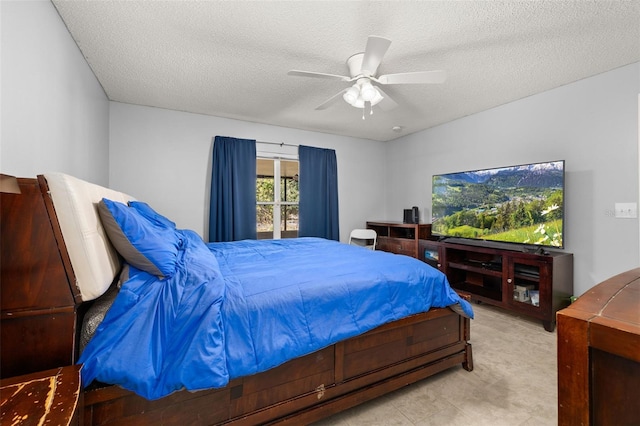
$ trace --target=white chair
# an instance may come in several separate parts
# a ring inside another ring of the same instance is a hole
[[[369,249],[374,250],[377,243],[377,234],[375,230],[371,229],[355,229],[351,231],[349,240],[349,244],[361,246]]]

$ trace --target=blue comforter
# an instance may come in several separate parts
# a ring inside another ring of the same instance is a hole
[[[204,244],[198,235],[191,231],[177,231],[183,233],[184,243],[176,274],[165,281],[131,266],[130,279],[124,283],[114,303],[81,356],[83,382],[86,386],[94,380],[119,385],[149,399],[156,399],[181,389],[197,390],[225,386],[230,379],[260,372],[394,320],[430,309],[458,304],[469,317],[473,316],[471,306],[453,291],[442,273],[416,259],[315,238],[305,238]]]

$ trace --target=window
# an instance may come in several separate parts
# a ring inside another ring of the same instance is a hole
[[[257,239],[266,239],[294,238],[298,236],[298,205],[299,201],[298,178],[299,162],[294,160],[257,158],[257,167],[256,197],[257,203]]]

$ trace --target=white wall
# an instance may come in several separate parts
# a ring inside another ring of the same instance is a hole
[[[61,171],[104,185],[108,184],[108,99],[50,1],[4,1],[0,2],[1,36],[1,113],[0,169],[4,173],[24,177],[34,177],[40,173],[51,171]]]
[[[112,102],[110,108],[110,186],[149,203],[161,213],[173,219],[179,227],[193,229],[204,237],[208,236],[208,209],[210,185],[212,141],[216,135],[253,139],[260,141],[296,144],[335,149],[337,158],[341,240],[346,241],[351,228],[364,227],[367,219],[384,219],[384,186],[385,145],[381,142],[344,137],[182,112]],[[278,153],[291,153],[291,148],[258,144],[258,152],[265,149]]]
[[[420,206],[426,223],[430,221],[431,195],[431,176],[436,174],[551,160],[565,160],[566,177],[565,204],[565,250],[574,254],[574,294],[579,295],[606,278],[640,265],[638,219],[615,219],[612,214],[615,202],[638,202],[638,94],[640,90],[640,65],[636,63],[596,76],[399,139],[387,144],[388,169],[387,210],[400,219],[401,209],[413,205]]]

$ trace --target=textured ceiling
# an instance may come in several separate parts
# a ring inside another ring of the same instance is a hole
[[[386,141],[623,66],[640,60],[640,1],[167,1],[74,1],[52,0],[110,100],[327,133]],[[364,51],[369,34],[393,40],[378,70],[380,74],[446,69],[448,77],[443,85],[387,85],[382,88],[400,106],[388,112],[377,109],[363,121],[361,111],[341,101],[321,112],[314,109],[350,83],[286,75],[292,69],[347,75],[346,59],[353,54]],[[401,126],[402,132],[392,132],[393,126]]]

